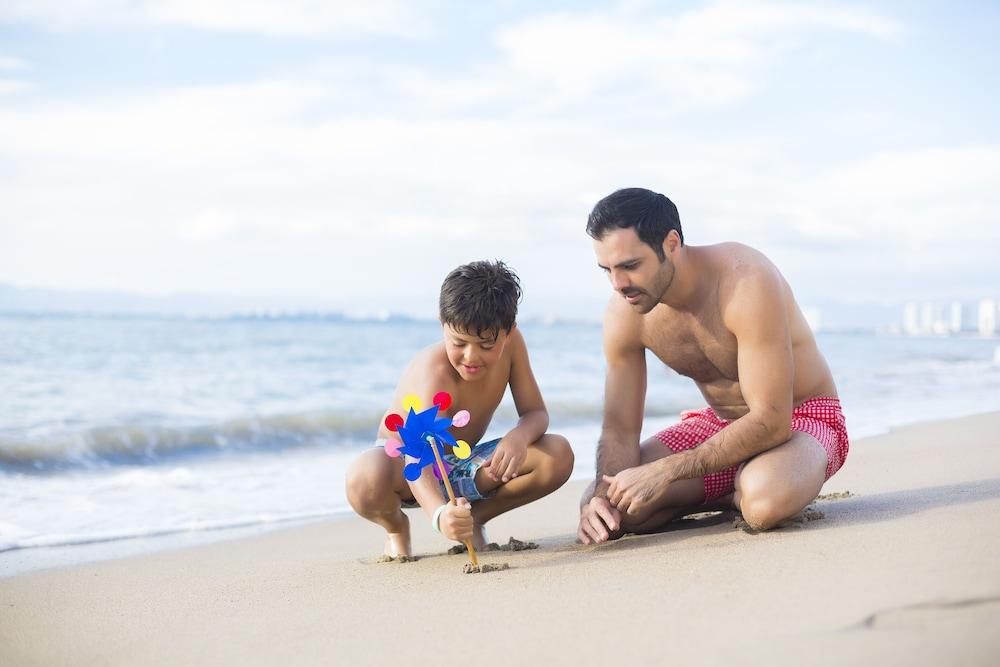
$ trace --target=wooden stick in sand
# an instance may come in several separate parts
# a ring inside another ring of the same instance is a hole
[[[443,481],[445,485],[449,498],[451,504],[456,505],[457,501],[441,456],[438,450],[436,441],[432,436],[428,436],[427,439],[431,447]],[[471,558],[473,569],[474,567],[477,571],[479,567],[476,553],[470,539],[464,542]]]

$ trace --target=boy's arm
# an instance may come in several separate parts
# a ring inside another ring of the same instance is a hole
[[[542,437],[548,428],[549,416],[536,380],[531,369],[525,341],[519,329],[515,327],[511,332],[507,343],[510,347],[511,365],[509,384],[511,392],[519,417],[517,425],[503,437],[486,468],[487,473],[493,480],[506,482],[516,476],[527,455],[527,448]]]

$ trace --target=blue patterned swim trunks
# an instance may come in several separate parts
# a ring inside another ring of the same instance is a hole
[[[501,439],[499,438],[486,442],[481,442],[473,447],[470,456],[464,460],[460,460],[452,454],[444,454],[443,459],[450,468],[449,479],[456,497],[464,497],[471,502],[484,499],[489,496],[481,495],[475,484],[475,475],[482,466],[493,454]],[[442,480],[440,484],[444,498],[447,498],[447,493]]]
[[[475,475],[485,462],[491,458],[501,439],[501,437],[493,440],[482,442],[472,447],[470,456],[463,460],[459,459],[452,454],[444,454],[443,459],[450,469],[448,476],[456,497],[463,497],[472,502],[490,497],[492,493],[485,495],[481,494],[475,484]],[[443,481],[439,481],[440,491],[444,501],[448,500],[447,491]],[[403,508],[414,508],[420,506],[414,499],[402,503]],[[375,447],[383,447],[385,440],[381,439],[375,442]]]

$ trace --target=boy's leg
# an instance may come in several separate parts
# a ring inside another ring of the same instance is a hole
[[[381,448],[374,448],[360,455],[348,469],[346,483],[347,497],[351,505],[359,515],[383,527],[387,533],[385,555],[393,557],[402,556],[412,557],[409,520],[401,509],[402,500],[413,500],[404,476],[402,458],[389,458]]]
[[[574,456],[568,441],[560,435],[546,434],[528,448],[527,456],[516,477],[506,483],[492,480],[481,467],[475,474],[475,485],[482,495],[496,489],[495,495],[473,503],[472,515],[477,525],[481,526],[498,515],[543,497],[556,490],[568,480],[573,468]]]

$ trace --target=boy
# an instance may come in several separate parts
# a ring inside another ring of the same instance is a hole
[[[472,414],[468,425],[450,430],[455,437],[474,444],[470,458],[459,460],[448,452],[444,459],[454,467],[448,475],[459,502],[449,505],[444,488],[428,465],[414,483],[404,479],[404,457],[390,458],[380,446],[361,455],[348,470],[346,487],[349,502],[358,514],[386,529],[385,558],[412,558],[409,522],[401,507],[419,504],[433,528],[452,541],[472,541],[474,548],[486,545],[485,524],[495,516],[538,499],[559,488],[571,474],[574,456],[566,438],[546,433],[549,417],[530,366],[525,342],[515,322],[521,291],[517,276],[502,262],[480,262],[460,266],[448,275],[441,288],[439,308],[444,340],[418,352],[400,378],[390,412],[405,415],[402,404],[406,394],[416,394],[424,406],[432,406],[434,394],[443,391],[453,396],[447,417],[464,408]],[[482,442],[492,417],[509,385],[519,416],[518,424],[502,438]],[[384,419],[378,433],[379,445],[394,435],[385,428]]]

